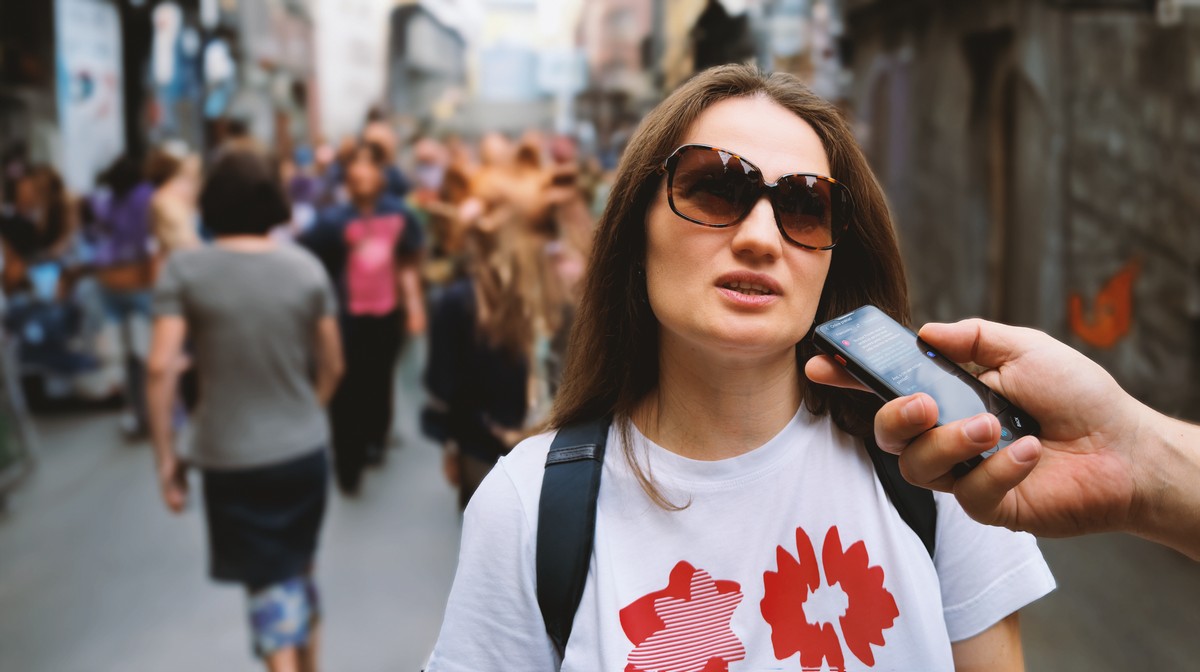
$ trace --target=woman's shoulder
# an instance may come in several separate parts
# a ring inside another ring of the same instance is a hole
[[[537,514],[545,462],[552,442],[557,432],[552,430],[528,438],[519,443],[510,453],[500,458],[488,479],[502,479],[506,488],[514,495],[530,524],[536,528]],[[481,487],[480,492],[485,490]]]
[[[282,273],[298,281],[296,286],[306,291],[324,291],[329,282],[326,270],[320,259],[310,250],[300,245],[291,243],[282,243],[279,248],[271,253],[277,262],[278,273]]]
[[[474,321],[475,311],[475,297],[473,284],[469,278],[461,278],[447,285],[433,303],[433,308],[435,315],[439,316],[449,325],[454,325],[456,329],[461,321]]]
[[[550,430],[527,438],[519,443],[506,455],[501,458],[500,462],[519,489],[532,487],[536,490],[540,490],[542,473],[550,447],[558,430]]]
[[[201,268],[212,259],[219,256],[212,245],[201,245],[195,247],[171,251],[166,258],[165,268],[178,271]]]
[[[443,300],[453,305],[469,307],[474,305],[474,284],[470,278],[465,277],[455,280],[447,285],[442,296]]]
[[[279,244],[273,253],[282,263],[290,264],[311,272],[324,272],[319,260],[309,249],[298,244],[287,242]]]

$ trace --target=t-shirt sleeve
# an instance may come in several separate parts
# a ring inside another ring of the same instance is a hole
[[[340,270],[339,258],[344,254],[344,246],[341,239],[339,223],[337,213],[332,210],[326,210],[319,214],[316,222],[297,239],[298,244],[313,254],[320,262],[329,275],[336,277]]]
[[[318,318],[331,317],[337,316],[338,307],[335,292],[330,280],[324,272],[320,271],[316,279],[317,291],[315,292],[317,303],[317,312]]]
[[[179,267],[178,255],[172,255],[164,266],[156,282],[153,293],[153,315],[158,316],[180,316],[184,314],[183,298],[184,286]]]
[[[950,640],[956,642],[975,636],[1027,605],[1051,592],[1057,585],[1032,535],[976,523],[968,517],[953,496],[945,493],[935,493],[938,513],[936,550],[934,562],[940,581],[944,616]]]
[[[422,229],[419,221],[411,209],[404,207],[401,212],[404,219],[404,226],[401,235],[396,244],[395,254],[396,258],[401,260],[410,259],[418,255],[423,251],[425,243]]]
[[[425,672],[477,672],[485,670],[558,670],[558,657],[546,632],[536,598],[535,555],[536,532],[528,520],[517,490],[506,469],[503,458],[484,480],[466,508],[458,567],[440,633]]]

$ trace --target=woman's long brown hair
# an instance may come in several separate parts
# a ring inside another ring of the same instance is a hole
[[[822,140],[833,178],[848,185],[855,203],[847,231],[832,252],[831,264],[816,314],[817,324],[871,302],[902,323],[909,321],[906,281],[896,237],[883,193],[841,112],[788,73],[766,74],[746,65],[725,65],[704,71],[681,86],[644,118],[622,157],[608,202],[596,230],[593,251],[569,345],[563,379],[549,423],[554,428],[611,416],[622,432],[626,458],[650,498],[666,508],[678,508],[664,498],[635,456],[628,427],[633,410],[656,388],[659,380],[659,326],[648,302],[644,268],[646,256],[646,212],[663,181],[657,171],[698,117],[714,103],[730,98],[760,96],[773,101],[808,123]],[[816,415],[828,414],[839,428],[860,438],[870,435],[880,402],[869,394],[818,385],[806,385],[802,395],[807,408]],[[818,352],[807,337],[796,345],[797,367]]]

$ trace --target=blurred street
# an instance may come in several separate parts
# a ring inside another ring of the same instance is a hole
[[[687,458],[710,415],[682,402],[694,395],[718,406],[722,363],[762,346],[807,348],[797,327],[830,319],[846,291],[916,325],[974,317],[1037,329],[1082,353],[1076,362],[1050,353],[1045,380],[997,388],[1043,424],[1083,425],[1076,408],[1101,408],[1108,421],[1140,402],[1169,416],[1200,423],[1200,58],[1200,0],[207,0],[0,0],[0,672],[419,671],[435,644],[456,570],[461,508],[499,458],[551,417],[574,418],[679,398],[691,436],[654,439]],[[1057,672],[1200,671],[1200,563],[1132,535],[1039,540],[1059,590],[1020,611],[1027,669]],[[963,562],[918,587],[973,612],[1012,584],[1017,556],[962,542],[986,591],[953,596]],[[1072,456],[1044,482],[1081,486],[1059,501],[1094,503],[1116,479],[1090,478],[1077,448],[1102,433],[1088,428],[1048,448]],[[724,99],[662,108],[736,72],[757,93],[735,104],[775,102],[707,129]],[[512,585],[490,543],[479,572],[465,570],[459,596]],[[715,656],[688,668],[629,657],[630,672],[693,672],[719,659],[733,672],[799,669]],[[682,384],[645,356],[672,363],[672,343],[713,344],[692,349],[688,370],[713,375],[703,388]],[[783,242],[756,251],[743,234],[765,194]],[[767,286],[779,261],[820,270],[821,281]],[[1194,500],[1177,506],[1174,530],[1186,541],[1197,539]],[[307,630],[315,584],[322,616],[314,669]],[[620,622],[635,649],[666,629],[665,619],[630,629]],[[1196,470],[1162,468],[1186,487],[1151,486],[1176,495],[1200,480],[1200,458]],[[490,648],[497,611],[462,632]],[[543,672],[505,657],[503,666],[464,662],[454,669]],[[182,457],[209,470],[207,509]],[[742,310],[759,310],[778,327],[741,330]],[[1115,506],[1137,511],[1145,493],[1117,489]],[[511,600],[488,598],[452,614],[509,608]],[[1140,446],[1104,446],[1148,463],[1159,454]],[[820,319],[772,313],[810,301]],[[740,309],[705,308],[715,286]],[[803,112],[775,94],[828,101]],[[239,584],[210,580],[210,552],[225,575]],[[833,653],[807,648],[803,655],[835,666]],[[751,517],[790,509],[747,504]],[[651,566],[636,552],[618,565]],[[733,246],[700,248],[721,235]],[[736,539],[703,550],[740,549]],[[842,488],[839,471],[820,485]],[[328,466],[314,448],[330,444]],[[810,493],[781,477],[785,491]]]
[[[43,450],[31,481],[14,495],[0,521],[0,637],[0,670],[29,672],[154,671],[235,671],[260,669],[249,651],[243,592],[239,586],[212,583],[207,577],[204,523],[194,489],[189,510],[179,519],[166,512],[156,491],[149,446],[121,440],[118,412],[47,416],[38,422]],[[414,347],[401,368],[396,435],[384,467],[369,472],[359,499],[333,495],[317,563],[325,614],[323,660],[330,671],[420,670],[435,640],[455,566],[460,528],[454,493],[441,476],[440,452],[416,432]]]
[[[206,576],[203,522],[195,503],[181,519],[167,515],[155,493],[148,447],[121,441],[116,412],[51,416],[38,421],[43,445],[39,467],[29,486],[17,492],[0,522],[0,637],[0,669],[32,672],[257,670],[248,652],[241,589],[231,586],[216,589]],[[333,496],[319,562],[326,618],[323,660],[329,670],[360,672],[419,670],[435,639],[454,570],[460,527],[452,490],[443,482],[437,449],[416,432],[417,385],[416,348],[409,349],[399,374],[397,439],[383,468],[370,472],[359,500]],[[1021,613],[1028,669],[1073,672],[1194,669],[1200,657],[1200,612],[1194,604],[1200,593],[1200,569],[1181,555],[1140,540],[1116,535],[1040,542],[1060,585],[1056,592]]]

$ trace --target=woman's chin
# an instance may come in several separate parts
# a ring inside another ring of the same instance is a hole
[[[741,326],[737,328],[728,328],[717,330],[708,334],[705,340],[710,347],[712,355],[720,358],[743,357],[749,360],[754,360],[792,353],[796,343],[802,339],[804,334],[791,334],[784,336],[779,328]]]

